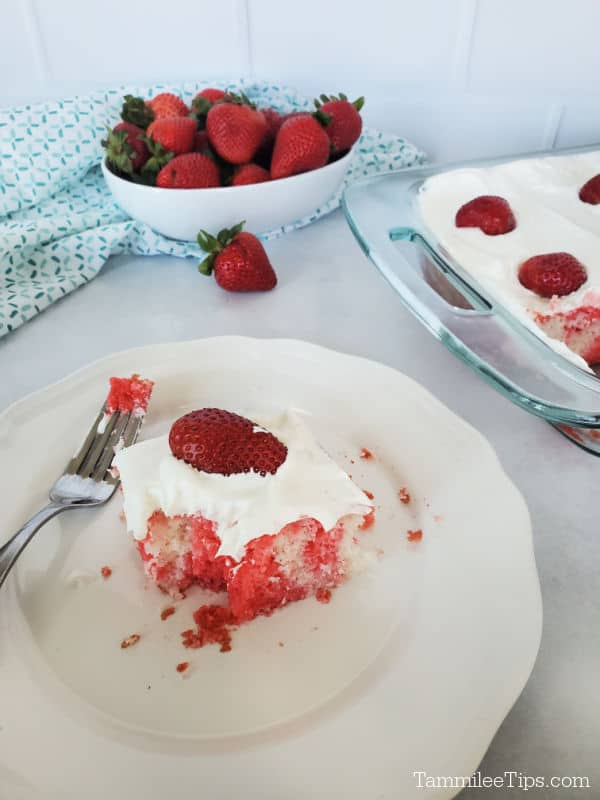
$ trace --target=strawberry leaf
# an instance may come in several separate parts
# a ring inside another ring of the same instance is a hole
[[[222,229],[217,235],[217,239],[220,244],[224,247],[227,245],[230,240],[230,231],[227,229]]]
[[[207,236],[208,238],[208,234],[204,231],[200,230],[197,235],[197,239],[198,243],[202,250],[206,252],[210,252]]]
[[[212,273],[215,255],[211,254],[206,257],[198,266],[198,270],[201,274],[208,275]]]
[[[131,123],[143,129],[145,129],[153,120],[155,115],[153,111],[145,102],[143,98],[129,95],[125,95],[121,113],[121,117],[123,121]]]
[[[134,149],[128,141],[128,133],[124,130],[109,130],[106,139],[101,141],[106,150],[106,162],[117,171],[129,175],[133,175],[133,165],[136,155]]]
[[[165,150],[161,144],[147,136],[143,135],[138,137],[145,143],[149,150],[150,156],[141,169],[141,173],[146,180],[153,176],[155,177],[160,171],[174,156],[173,152]]]
[[[332,115],[322,110],[322,108],[318,108],[312,115],[323,127],[327,127],[332,119]]]
[[[231,103],[238,105],[246,105],[256,110],[256,105],[251,101],[245,93],[241,92],[239,94],[233,93],[228,92],[225,96],[222,101],[224,102]]]
[[[229,232],[230,233],[230,237],[233,238],[242,231],[246,221],[242,220],[241,222],[231,228]]]
[[[202,117],[206,116],[213,104],[205,97],[200,96],[195,98],[192,102],[192,108],[194,112],[198,115]]]

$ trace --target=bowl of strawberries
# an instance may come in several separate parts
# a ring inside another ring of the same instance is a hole
[[[149,100],[125,95],[120,120],[103,140],[105,155],[102,165],[104,176],[116,202],[127,214],[170,238],[195,242],[199,229],[225,229],[243,217],[249,230],[265,233],[302,219],[326,203],[339,189],[352,156],[352,149],[362,130],[361,110],[363,97],[353,103],[344,95],[329,97],[321,94],[314,111],[295,111],[284,115],[274,108],[257,108],[244,93],[236,94],[208,88],[198,93],[189,107],[179,96],[164,92]]]

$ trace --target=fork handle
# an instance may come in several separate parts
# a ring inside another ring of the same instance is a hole
[[[19,531],[0,548],[0,587],[1,587],[9,572],[24,549],[41,527],[52,518],[72,506],[55,502],[51,502],[39,511],[28,521],[23,525]]]

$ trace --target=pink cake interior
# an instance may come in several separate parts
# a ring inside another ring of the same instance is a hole
[[[357,560],[361,554],[358,544],[359,534],[373,524],[374,511],[364,516],[353,514],[342,518],[328,531],[316,519],[306,518],[288,523],[276,534],[257,537],[247,544],[244,556],[239,562],[228,556],[217,556],[220,541],[213,522],[199,515],[168,517],[159,510],[149,518],[147,536],[137,544],[147,573],[164,591],[176,596],[194,583],[216,592],[227,592],[230,612],[236,623],[248,621],[261,614],[267,615],[286,604],[314,595],[323,600],[328,598],[327,592],[344,582],[355,570]]]
[[[543,314],[537,314],[534,318],[539,327],[550,337],[563,342],[573,351],[579,355],[590,365],[600,364],[600,307],[591,305],[584,305],[567,313]]]
[[[146,412],[149,400],[154,384],[151,380],[141,378],[137,373],[128,378],[110,377],[110,390],[105,405],[106,411],[109,415],[115,412],[132,413],[141,417]]]

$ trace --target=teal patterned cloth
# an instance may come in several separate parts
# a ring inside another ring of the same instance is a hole
[[[127,252],[138,255],[165,254],[198,259],[201,254],[197,244],[170,240],[156,233],[145,224],[132,220],[113,201],[100,171],[102,156],[101,139],[105,136],[107,127],[117,123],[124,93],[151,97],[163,91],[173,91],[188,102],[208,83],[186,83],[178,85],[123,86],[85,96],[0,111],[0,337],[15,329],[54,302],[93,278],[111,255]],[[425,157],[418,149],[401,138],[366,129],[356,148],[356,153],[345,177],[345,184],[364,176],[421,163]],[[242,90],[260,106],[271,106],[283,112],[311,107],[310,101],[293,91],[272,84],[240,80],[225,84],[210,84],[237,91]],[[339,206],[341,191],[307,218],[264,235],[267,239],[308,224]]]

